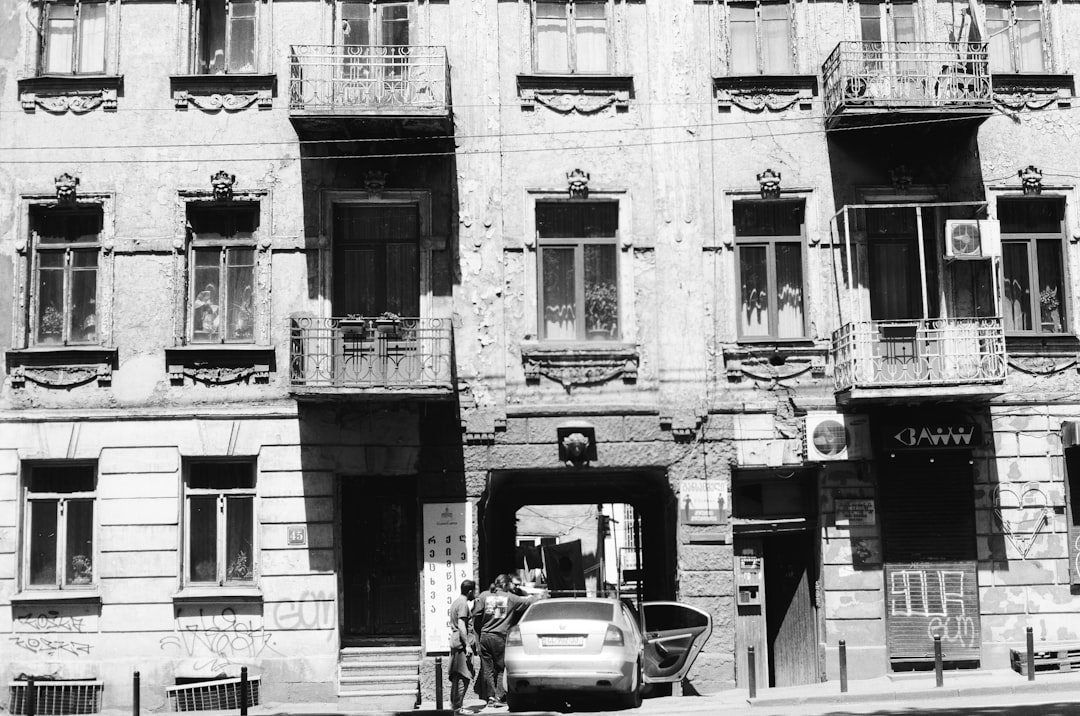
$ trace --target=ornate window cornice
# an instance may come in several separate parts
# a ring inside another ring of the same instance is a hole
[[[1074,83],[1072,74],[1011,74],[995,73],[992,77],[994,101],[1008,109],[1015,110],[1039,110],[1056,106],[1064,108],[1071,107],[1074,90]]]
[[[560,384],[568,391],[577,386],[595,385],[619,378],[628,383],[636,382],[638,376],[639,354],[637,346],[629,344],[599,346],[592,344],[559,345],[555,344],[530,344],[521,346],[521,351],[526,381],[534,382],[546,377]]]
[[[628,75],[589,75],[567,74],[558,75],[536,74],[518,74],[518,91],[522,108],[530,110],[541,105],[561,114],[594,114],[610,107],[615,107],[616,111],[627,111],[634,96],[634,86],[633,77]]]
[[[99,108],[105,111],[115,111],[117,107],[117,97],[123,85],[123,77],[119,75],[92,75],[88,76],[70,75],[48,75],[18,79],[18,90],[23,111],[33,113],[39,108],[53,114],[84,114]]]
[[[794,108],[801,110],[809,110],[818,91],[816,75],[757,75],[753,76],[714,77],[713,82],[714,95],[720,112],[729,112],[733,106],[751,112],[760,112],[766,110],[776,112]]]
[[[276,74],[221,74],[219,75],[173,75],[170,79],[171,96],[177,109],[185,110],[192,106],[208,112],[226,111],[231,112],[242,110],[254,106],[260,109],[271,109],[273,102],[273,97],[276,93]]]
[[[117,350],[113,348],[60,346],[56,347],[39,347],[7,351],[5,355],[6,370],[13,388],[22,388],[29,382],[48,388],[68,389],[95,381],[99,386],[106,387],[111,384],[113,370],[117,367]]]

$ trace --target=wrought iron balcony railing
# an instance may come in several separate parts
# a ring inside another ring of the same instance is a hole
[[[874,42],[844,41],[839,43],[823,65],[824,102],[827,115],[850,108],[948,108],[989,106],[992,96],[987,43],[951,42]]]
[[[922,386],[943,386],[1003,382],[1006,374],[1006,356],[1003,324],[1000,318],[945,318],[935,319],[891,321],[869,321],[846,324],[834,332],[832,338],[832,355],[836,390]]]
[[[362,317],[334,318],[293,317],[290,326],[290,381],[292,392],[318,394],[375,391],[392,391],[400,393],[450,393],[453,389],[452,329],[449,319]]]
[[[449,103],[448,64],[444,47],[429,46],[377,45],[293,45],[290,65],[289,106],[292,113],[328,114],[441,116],[447,114]]]

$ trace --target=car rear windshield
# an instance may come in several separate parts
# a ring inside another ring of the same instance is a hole
[[[613,604],[598,602],[540,602],[534,603],[523,617],[522,621],[556,620],[561,619],[577,619],[607,621],[611,621],[613,617]]]

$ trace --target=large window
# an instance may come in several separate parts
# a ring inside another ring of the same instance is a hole
[[[254,296],[256,262],[255,235],[258,228],[259,206],[253,202],[246,206],[210,207],[188,206],[188,224],[191,240],[188,305],[189,340],[193,343],[253,343],[257,305]]]
[[[1037,73],[1045,71],[1044,50],[1044,35],[1041,2],[989,2],[986,6],[986,28],[989,39],[989,58],[991,71],[1005,73]]]
[[[739,288],[739,336],[744,338],[798,339],[806,336],[803,287],[803,239],[804,205],[801,200],[746,200],[734,204],[734,217]]]
[[[386,312],[406,317],[419,317],[420,278],[419,253],[421,214],[417,203],[399,204],[387,202],[364,204],[335,204],[333,212],[334,272],[333,309],[336,316],[360,315],[374,317]]]
[[[227,462],[200,462],[188,464],[185,489],[186,535],[186,583],[190,585],[241,585],[254,583],[256,571],[254,495],[255,491],[255,464],[249,461]]]
[[[863,43],[895,42],[914,42],[917,38],[917,31],[915,5],[911,2],[890,2],[886,0],[881,2],[859,2],[860,24],[860,38]]]
[[[548,73],[564,73],[601,74],[609,72],[610,64],[609,47],[608,8],[606,0],[575,0],[547,1],[535,0],[533,4],[534,28],[535,67],[537,72]]]
[[[1067,287],[1064,262],[1064,202],[1054,197],[1029,197],[1021,199],[1003,199],[998,201],[998,213],[1001,224],[1004,283],[1003,310],[1006,331],[1012,333],[1054,334],[1068,332],[1067,313]]]
[[[539,324],[542,338],[548,340],[617,340],[620,336],[620,303],[618,285],[618,203],[613,201],[592,202],[541,202],[536,204],[536,226],[538,241],[539,287]]]
[[[40,70],[41,74],[103,74],[106,69],[106,39],[107,5],[105,1],[97,2],[77,0],[73,2],[47,2],[42,4]]]
[[[34,274],[31,306],[32,342],[37,345],[89,345],[98,343],[97,316],[97,284],[100,235],[104,218],[100,207],[70,209],[49,207],[32,207],[30,218],[34,250],[33,259]]]
[[[95,583],[94,562],[94,539],[95,531],[94,508],[96,472],[94,465],[66,465],[40,464],[29,467],[26,482],[25,537],[25,583],[28,588],[60,589],[86,587]]]
[[[381,45],[388,46],[410,46],[410,28],[412,21],[412,3],[390,2],[376,2],[372,0],[341,0],[338,11],[340,18],[339,28],[341,44],[349,46]]]
[[[198,74],[256,73],[256,38],[258,0],[196,0],[194,24],[195,34],[193,67]]]
[[[730,4],[731,63],[731,74],[783,74],[792,72],[791,26],[790,5],[786,2],[759,2],[755,3],[734,3]]]

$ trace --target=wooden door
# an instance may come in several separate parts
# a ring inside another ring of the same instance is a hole
[[[417,643],[420,628],[417,544],[417,501],[415,481],[405,478],[344,478],[341,503],[344,624],[343,643],[362,643],[366,640]]]
[[[797,532],[768,537],[765,542],[765,580],[768,590],[768,601],[766,605],[766,619],[769,656],[770,685],[778,687],[815,683],[819,680],[818,668],[817,621],[812,592],[813,557],[812,532]]]
[[[768,643],[766,639],[766,616],[764,608],[766,597],[766,587],[763,568],[764,561],[762,540],[758,537],[737,537],[734,544],[736,588],[736,666],[738,686],[744,688],[748,686],[749,671],[748,658],[748,647],[754,646],[756,684],[758,688],[768,687]]]
[[[404,317],[417,317],[419,313],[419,212],[416,204],[358,203],[335,205],[333,213],[333,312],[335,316],[361,315],[376,316],[384,312],[391,312]]]

